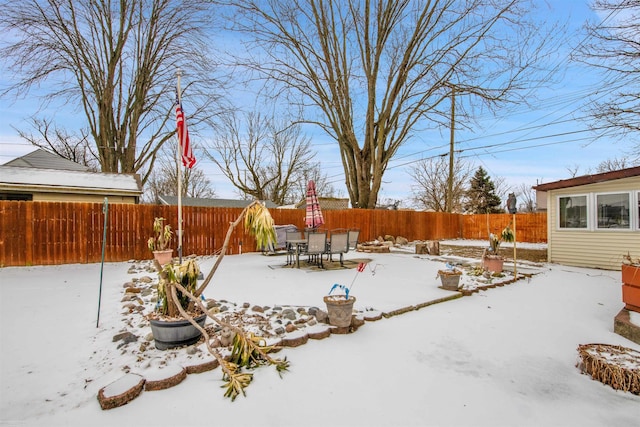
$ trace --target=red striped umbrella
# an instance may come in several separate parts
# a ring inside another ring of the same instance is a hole
[[[324,220],[319,204],[316,191],[315,183],[312,179],[308,183],[306,197],[306,210],[305,223],[308,228],[316,228],[324,224]]]

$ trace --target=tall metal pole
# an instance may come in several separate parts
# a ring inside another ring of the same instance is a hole
[[[449,165],[449,171],[446,201],[446,211],[450,213],[452,212],[452,205],[453,199],[452,195],[453,191],[454,160],[455,121],[455,86],[451,85],[451,115],[450,138]]]
[[[108,207],[108,199],[109,198],[105,197],[103,207],[104,221],[103,232],[102,255],[101,259],[100,280],[99,291],[98,310],[96,324],[96,328],[99,328],[99,323],[101,304],[102,289],[103,277],[103,270],[104,266],[105,252],[107,233]]]
[[[177,170],[178,214],[178,251],[179,263],[182,264],[182,175],[180,142],[179,138],[176,134],[177,145],[176,156]],[[181,87],[180,83],[181,75],[181,71],[178,67],[177,74],[177,99],[178,105],[181,109]]]

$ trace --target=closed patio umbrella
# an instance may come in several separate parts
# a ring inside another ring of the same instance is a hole
[[[312,180],[310,180],[307,185],[306,202],[306,212],[305,221],[306,227],[314,229],[324,224],[324,220],[319,204],[316,191],[315,182]]]

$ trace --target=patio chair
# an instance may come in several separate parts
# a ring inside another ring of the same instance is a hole
[[[358,229],[349,229],[348,234],[348,244],[349,250],[356,251],[357,249],[357,245],[358,243],[360,230]]]
[[[343,255],[348,252],[349,248],[349,243],[348,239],[349,235],[347,231],[342,232],[338,232],[332,231],[329,241],[327,245],[327,253],[331,262],[332,260],[332,254],[340,254],[340,265],[344,267],[343,259]]]
[[[326,232],[309,232],[307,239],[307,243],[305,253],[308,257],[308,262],[312,262],[312,260],[316,260],[320,268],[324,268],[323,261],[323,255],[326,250],[327,240],[327,236]]]
[[[293,265],[296,259],[296,255],[300,250],[299,243],[294,244],[293,241],[298,241],[304,239],[302,231],[297,230],[287,230],[285,240],[286,243],[287,261],[286,265]]]

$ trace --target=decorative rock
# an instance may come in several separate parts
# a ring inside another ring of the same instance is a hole
[[[250,303],[246,302],[244,303],[243,304],[243,308],[245,308],[246,309],[250,307]]]
[[[376,321],[382,319],[382,312],[378,311],[366,311],[364,314],[364,320],[367,321]]]
[[[316,312],[320,309],[317,307],[313,306],[308,309],[308,314],[312,316],[315,316]]]
[[[417,243],[415,246],[415,253],[418,254],[429,254],[428,248],[426,244],[424,243]]]
[[[138,375],[134,374],[128,374],[123,377],[104,387],[99,390],[97,398],[102,409],[105,410],[115,408],[126,404],[136,398],[142,391],[145,383],[145,379]]]
[[[355,328],[359,328],[360,326],[364,325],[365,322],[364,319],[358,316],[352,316],[351,327]]]
[[[328,326],[316,325],[316,326],[308,328],[306,331],[309,338],[309,339],[313,339],[317,340],[326,338],[330,336],[331,332],[331,328]]]
[[[132,333],[127,331],[126,332],[122,332],[117,334],[113,336],[112,341],[112,342],[116,342],[120,340],[122,340],[125,344],[137,341],[138,337]]]
[[[264,312],[264,308],[260,306],[256,305],[251,308],[252,311],[257,312],[263,313]]]
[[[126,288],[135,287],[134,282],[131,281],[129,282],[124,283],[123,288],[128,289]]]
[[[215,359],[201,364],[195,365],[191,365],[186,367],[186,370],[188,374],[200,373],[209,371],[214,369],[218,367],[219,366],[219,362]]]
[[[187,377],[187,370],[178,366],[173,367],[168,367],[157,371],[151,374],[147,374],[147,378],[145,384],[145,391],[153,391],[166,389],[179,384]]]
[[[296,313],[294,310],[290,309],[285,309],[281,314],[283,318],[290,320],[295,320],[297,317]]]
[[[298,329],[297,328],[294,324],[289,323],[291,324],[287,324],[285,328],[285,331],[289,333],[294,331]]]
[[[186,349],[186,353],[190,355],[193,355],[199,352],[200,351],[197,346],[193,345],[191,345]]]
[[[150,277],[148,276],[144,276],[139,279],[139,281],[142,283],[150,283],[154,280]]]
[[[328,323],[328,313],[322,310],[318,309],[317,310],[314,315],[316,319],[319,323]]]
[[[296,331],[291,334],[284,337],[281,342],[281,345],[285,347],[296,347],[305,344],[308,340],[308,336],[306,332],[300,331]]]
[[[398,245],[407,245],[409,242],[407,238],[401,236],[397,236],[395,240],[395,243]]]
[[[396,242],[396,238],[395,240],[394,236],[389,235],[385,235],[384,237],[384,241],[387,242],[392,242],[390,243],[395,244]]]
[[[140,288],[132,287],[128,287],[127,289],[126,287],[125,293],[131,293],[136,294],[141,292],[141,290]]]
[[[278,335],[281,335],[285,333],[285,329],[283,327],[279,327],[275,329],[274,328],[274,333]]]

